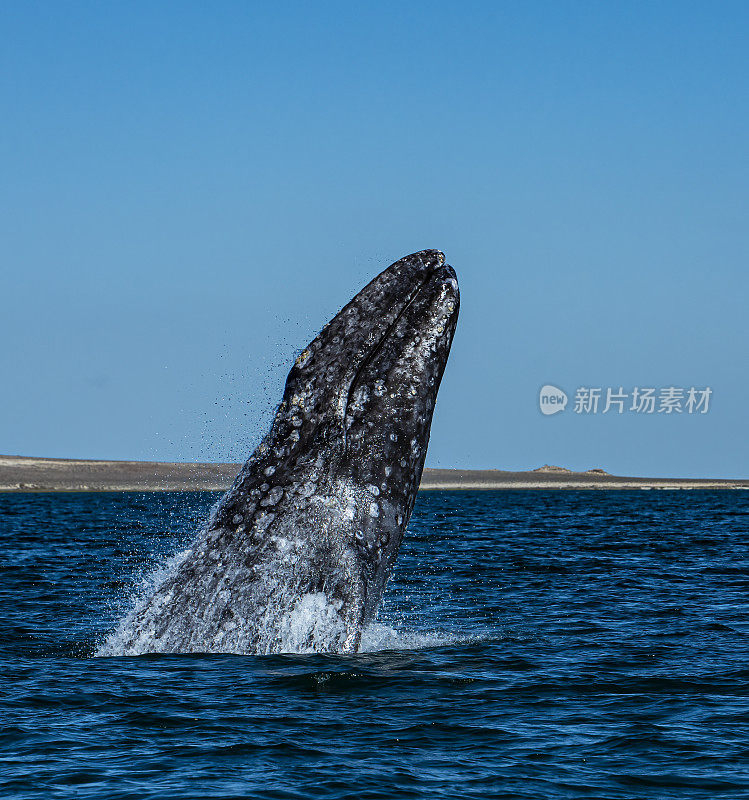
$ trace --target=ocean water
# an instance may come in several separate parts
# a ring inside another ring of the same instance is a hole
[[[743,492],[675,491],[523,492],[421,492],[378,622],[365,635],[366,652],[351,656],[302,655],[244,656],[218,654],[93,658],[93,654],[149,577],[188,541],[218,496],[209,493],[140,495],[125,493],[0,495],[0,798],[11,798],[476,798],[749,798],[749,494]]]

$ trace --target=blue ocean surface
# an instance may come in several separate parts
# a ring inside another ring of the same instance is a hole
[[[271,656],[201,655],[94,657],[93,653],[155,571],[189,541],[218,495],[208,493],[0,494],[0,675],[0,798],[358,798],[749,798],[749,493],[734,491],[501,492],[421,492],[378,622],[365,635],[366,652],[349,656],[284,654]]]

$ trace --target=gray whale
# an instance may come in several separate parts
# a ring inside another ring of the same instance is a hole
[[[100,648],[99,655],[192,652],[270,653],[287,651],[356,652],[364,626],[373,619],[395,561],[413,507],[424,463],[434,406],[458,318],[459,294],[456,276],[440,251],[424,250],[393,263],[357,294],[301,353],[291,369],[271,429],[253,453],[190,548],[176,558]]]

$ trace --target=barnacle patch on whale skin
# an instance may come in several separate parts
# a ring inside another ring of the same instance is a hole
[[[295,362],[296,366],[301,367],[305,366],[308,362],[311,356],[311,351],[308,347],[298,356]]]

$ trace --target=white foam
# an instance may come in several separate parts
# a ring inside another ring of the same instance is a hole
[[[363,630],[360,645],[360,652],[368,653],[397,650],[413,650],[445,646],[458,643],[459,637],[437,632],[426,632],[399,630],[387,624],[379,622],[373,622]]]
[[[278,652],[293,653],[311,653],[329,650],[330,642],[339,641],[346,637],[346,628],[340,615],[341,602],[330,602],[323,592],[305,594],[299,598],[288,612],[282,615],[279,624],[280,644]]]
[[[142,579],[129,598],[129,609],[120,619],[117,626],[97,649],[93,655],[98,656],[140,655],[146,653],[151,652],[146,641],[140,641],[128,647],[130,637],[130,623],[151,600],[157,587],[176,571],[177,567],[193,552],[192,548],[187,548],[168,559],[164,564]],[[159,601],[163,604],[168,603],[171,599],[171,593],[163,596]]]

